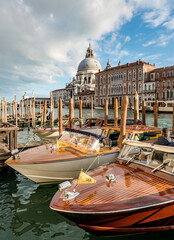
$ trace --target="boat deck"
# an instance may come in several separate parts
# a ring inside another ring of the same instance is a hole
[[[59,190],[54,196],[50,205],[52,209],[57,210],[61,212],[71,212],[91,214],[106,212],[106,213],[115,212],[129,211],[129,209],[139,209],[155,205],[162,204],[166,202],[174,202],[174,184],[142,171],[138,169],[134,169],[117,163],[114,163],[104,167],[101,167],[88,174],[96,180],[96,183],[92,184],[84,185],[84,184],[76,186],[76,191],[81,193],[75,198],[68,201],[63,201],[63,195]],[[114,173],[117,178],[115,182],[107,182],[104,176],[108,176],[110,173]],[[77,180],[74,180],[72,186],[68,191],[72,191],[75,185]]]
[[[55,143],[54,145],[48,144],[49,145],[44,145],[37,147],[24,151],[19,154],[19,158],[15,159],[12,158],[12,157],[7,160],[6,163],[23,163],[21,164],[30,163],[42,163],[47,162],[62,161],[66,161],[66,160],[70,161],[71,159],[87,157],[88,156],[102,154],[108,152],[113,152],[117,150],[118,152],[118,147],[113,147],[112,149],[108,148],[104,148],[99,151],[95,151],[91,152],[87,151],[83,151],[83,148],[72,146],[63,147],[59,149],[57,149]]]

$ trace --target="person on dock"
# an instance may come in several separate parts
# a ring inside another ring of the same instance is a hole
[[[158,137],[158,139],[153,143],[155,144],[169,146],[173,146],[174,148],[174,141],[173,143],[170,137],[170,130],[167,128],[162,128],[162,136]]]

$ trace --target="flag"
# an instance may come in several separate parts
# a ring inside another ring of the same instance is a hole
[[[92,183],[96,183],[96,180],[91,177],[82,171],[81,171],[78,179],[77,184],[85,184]]]

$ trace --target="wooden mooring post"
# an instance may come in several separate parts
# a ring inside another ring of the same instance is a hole
[[[79,115],[80,123],[80,127],[82,127],[82,100],[79,100]]]
[[[146,103],[144,99],[142,102],[142,124],[145,125],[146,125]]]
[[[62,100],[63,99],[59,98],[58,111],[60,112],[58,112],[59,126],[59,138],[62,134],[62,130],[63,126],[61,125],[63,125],[62,118]]]
[[[91,96],[91,118],[93,118],[93,96]]]
[[[173,118],[172,131],[173,136],[174,134],[174,103],[173,105]]]
[[[104,124],[107,125],[108,119],[108,100],[106,98],[105,105],[105,111]]]
[[[73,100],[71,97],[69,100],[69,123],[71,129],[73,126]]]
[[[123,96],[123,98],[121,104],[121,120],[120,129],[120,133],[117,145],[121,147],[119,148],[122,148],[122,143],[125,137],[126,131],[126,124],[127,116],[128,100],[128,96]]]
[[[157,127],[158,127],[158,100],[156,100],[154,106],[154,126]]]
[[[43,113],[43,127],[46,128],[46,119],[47,105],[47,100],[44,100],[44,104]]]
[[[33,109],[32,118],[32,126],[35,130],[36,123],[35,125],[35,98],[33,98],[33,102],[32,106],[33,104],[32,111]]]
[[[118,100],[116,97],[114,100],[114,127],[117,127],[118,125]]]
[[[52,92],[50,92],[50,126],[52,130],[54,127],[54,104],[52,94]]]
[[[17,135],[18,127],[15,126],[10,123],[6,122],[0,122],[0,167],[3,163],[5,159],[6,160],[11,155],[11,151],[17,148]]]

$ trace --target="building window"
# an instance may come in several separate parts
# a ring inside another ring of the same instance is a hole
[[[124,82],[126,79],[126,72],[124,72]]]
[[[138,79],[141,80],[142,78],[142,69],[139,69],[139,74]],[[145,74],[147,74],[146,72]],[[145,78],[147,78],[146,76]]]
[[[156,79],[160,78],[159,77],[159,73],[156,73]]]
[[[164,71],[163,73],[163,77],[167,76],[166,75]]]
[[[128,76],[128,80],[131,80],[131,71],[129,71]]]
[[[133,73],[133,80],[136,80],[136,70],[134,68]]]

